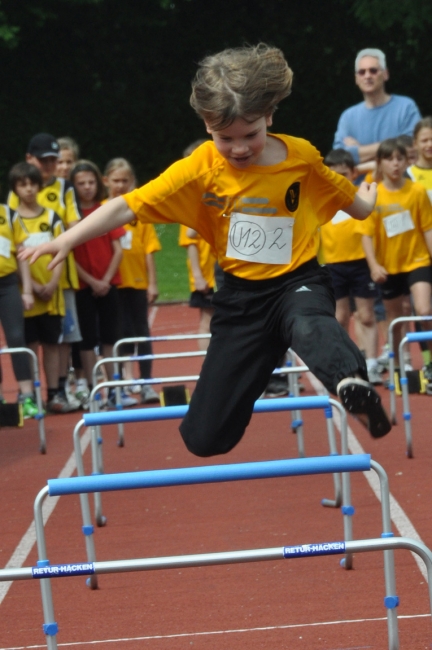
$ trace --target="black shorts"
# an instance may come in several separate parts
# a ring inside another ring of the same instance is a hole
[[[375,283],[371,280],[370,271],[366,259],[352,261],[339,263],[326,264],[326,266],[330,272],[331,277],[336,300],[349,296],[361,298],[377,298],[378,292]]]
[[[423,267],[420,267],[409,272],[405,272],[396,274],[388,275],[386,282],[381,285],[382,296],[383,300],[390,300],[403,295],[409,295],[411,286],[418,282],[427,282],[432,284],[432,266],[427,266]]]
[[[24,321],[26,345],[28,345],[36,342],[54,345],[59,343],[62,332],[62,317],[58,315],[53,315],[46,313],[40,315],[29,317],[25,317]]]
[[[194,308],[209,309],[213,309],[212,304],[212,298],[214,294],[214,290],[212,288],[206,293],[199,291],[195,291],[191,293],[189,302],[189,306]]]

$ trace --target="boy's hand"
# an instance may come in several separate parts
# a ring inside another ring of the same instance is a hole
[[[158,297],[159,293],[158,290],[157,285],[153,283],[149,283],[148,287],[147,288],[147,292],[148,304],[151,305],[155,302]]]
[[[377,197],[377,182],[368,183],[363,181],[360,185],[357,192],[357,196],[367,203],[370,208],[371,212],[375,206],[376,201]]]
[[[44,285],[43,284],[39,293],[39,297],[46,302],[50,301],[56,289],[57,285],[57,283],[49,282],[48,283]]]
[[[52,259],[46,267],[50,270],[54,269],[57,265],[65,259],[70,251],[70,248],[65,244],[58,243],[58,238],[35,247],[25,247],[21,248],[17,255],[18,259],[23,260],[28,260],[31,265],[40,257],[47,254],[52,256]]]
[[[371,277],[374,282],[381,284],[385,282],[387,280],[388,274],[386,270],[383,266],[377,264],[377,265],[372,267],[371,270]]]

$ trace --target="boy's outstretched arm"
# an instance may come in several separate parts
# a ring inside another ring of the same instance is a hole
[[[370,184],[365,182],[362,182],[358,190],[353,203],[343,210],[352,217],[359,220],[363,220],[367,218],[374,208],[377,196],[377,184],[374,182]]]
[[[18,255],[19,259],[29,259],[31,264],[42,255],[49,254],[54,257],[48,266],[50,270],[66,258],[67,254],[76,246],[116,228],[128,223],[134,219],[134,214],[130,209],[125,201],[122,197],[117,197],[101,206],[97,210],[81,221],[72,228],[50,242],[34,247],[23,248]]]

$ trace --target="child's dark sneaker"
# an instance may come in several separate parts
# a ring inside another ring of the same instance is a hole
[[[392,428],[391,423],[381,403],[381,398],[373,386],[368,382],[359,378],[350,377],[344,379],[338,384],[337,393],[344,407],[348,412],[356,417],[369,431],[372,437],[377,438],[385,436]]]

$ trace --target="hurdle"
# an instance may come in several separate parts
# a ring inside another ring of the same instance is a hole
[[[432,320],[432,316],[408,316],[406,317],[400,317],[395,319],[389,324],[388,333],[388,342],[389,378],[390,404],[390,415],[392,424],[397,425],[396,401],[394,377],[395,369],[394,338],[394,330],[395,326],[400,325],[404,323],[425,321]],[[401,362],[401,367],[405,365]]]
[[[56,650],[58,626],[55,620],[50,578],[77,575],[89,575],[94,586],[98,574],[131,571],[175,568],[251,562],[321,555],[342,554],[351,555],[356,552],[380,550],[384,552],[385,597],[384,602],[387,612],[387,624],[390,650],[399,650],[398,624],[396,609],[399,603],[397,594],[393,550],[399,548],[405,548],[418,553],[426,565],[429,579],[428,584],[430,605],[432,614],[432,553],[423,543],[407,538],[394,538],[391,527],[388,478],[384,469],[367,454],[293,459],[237,464],[184,468],[49,480],[48,485],[41,489],[35,500],[34,509],[38,554],[39,558],[36,567],[0,570],[0,580],[40,578],[44,618],[43,628],[46,638],[48,650]],[[50,565],[48,558],[42,512],[43,500],[48,497],[96,492],[177,486],[310,475],[339,472],[344,473],[375,470],[380,483],[383,531],[380,538],[356,541],[350,540],[261,549],[192,555],[98,562],[93,557],[84,563]]]
[[[412,415],[410,411],[408,381],[405,368],[403,363],[401,363],[400,374],[400,382],[402,394],[403,406],[403,414],[406,443],[406,453],[408,458],[413,458],[413,453],[412,434],[411,423]],[[401,341],[399,347],[399,358],[403,358],[404,345],[415,342],[428,341],[432,340],[432,331],[428,331],[424,332],[409,332]]]
[[[84,469],[79,436],[81,429],[85,426],[91,426],[91,436],[92,474],[100,474],[104,472],[102,457],[102,440],[96,434],[96,425],[136,422],[154,421],[183,418],[188,409],[187,405],[170,407],[137,409],[126,411],[97,412],[85,414],[83,419],[79,421],[75,427],[73,435],[74,446],[78,476],[84,476]],[[341,421],[341,454],[348,454],[347,429],[346,412],[338,401],[332,399],[327,396],[312,396],[314,397],[280,398],[256,401],[254,407],[254,413],[261,413],[282,411],[323,409],[327,422],[332,416],[332,406],[339,410]],[[342,474],[342,483],[338,473],[333,475],[335,499],[322,498],[322,506],[338,508],[342,506],[345,534],[345,539],[352,539],[352,517],[355,511],[351,503],[349,474]],[[103,513],[101,494],[96,492],[94,497],[95,505],[95,517],[96,522],[99,527],[106,525],[106,518]],[[91,519],[89,513],[89,506],[82,503],[83,527],[91,526]],[[333,430],[333,436],[329,436],[330,455],[337,455],[338,453]],[[351,557],[346,560],[346,567],[351,569]],[[87,500],[86,496],[81,500]]]
[[[39,450],[41,454],[46,454],[46,440],[44,422],[44,413],[42,403],[41,390],[41,386],[38,361],[37,356],[31,348],[22,347],[10,348],[6,347],[4,348],[0,348],[0,355],[24,353],[30,356],[32,362],[33,378],[33,382],[38,410],[38,414],[34,418],[38,421],[39,443]]]

